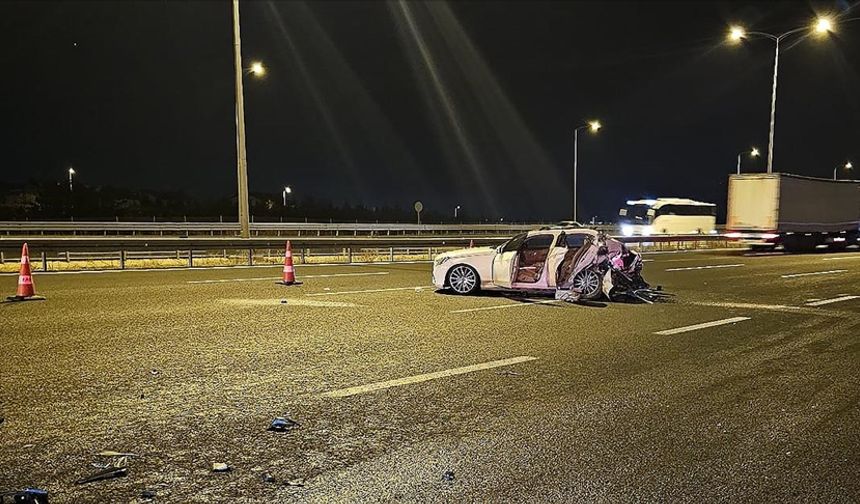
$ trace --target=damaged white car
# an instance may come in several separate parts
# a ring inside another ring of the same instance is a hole
[[[557,298],[572,301],[627,297],[647,302],[665,296],[659,288],[653,289],[641,278],[642,260],[638,253],[628,248],[621,242],[591,229],[542,229],[521,234],[496,247],[467,248],[439,254],[434,261],[432,281],[439,289],[449,289],[458,294],[471,294],[480,289],[548,293],[555,292]]]

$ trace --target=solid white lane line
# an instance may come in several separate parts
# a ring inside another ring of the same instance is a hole
[[[665,270],[666,272],[679,271],[701,270],[706,269],[728,268],[737,267],[741,267],[745,264],[723,264],[721,265],[711,265],[691,267],[675,268],[670,268]]]
[[[844,269],[839,270],[833,270],[813,272],[790,274],[781,275],[781,278],[795,278],[800,277],[822,275],[843,273],[849,271]]]
[[[422,291],[425,289],[433,289],[436,287],[424,285],[424,286],[405,287],[389,288],[348,291],[337,291],[307,294],[307,296],[324,296],[353,294],[374,293],[384,292],[403,291],[409,290]]]
[[[167,267],[115,269],[108,269],[45,271],[38,270],[33,272],[41,275],[88,274],[104,274],[119,273],[142,272],[187,271],[226,270],[280,268],[282,264],[257,264],[250,266],[245,265],[215,266],[175,267]],[[416,260],[412,261],[393,261],[338,263],[317,263],[296,265],[296,269],[327,267],[335,268],[340,267],[350,267],[371,266],[375,267],[433,263],[429,260]],[[18,271],[0,273],[0,276],[18,276]],[[9,258],[7,264],[12,263]]]
[[[848,256],[832,257],[822,258],[823,261],[828,261],[845,260],[860,259],[860,254],[856,254],[858,255]]]
[[[389,388],[418,383],[441,378],[464,374],[499,367],[537,360],[537,357],[527,356],[519,356],[512,358],[482,363],[468,366],[430,373],[417,375],[385,381],[331,391],[321,394],[322,397],[335,398],[340,398]]]
[[[656,335],[671,335],[708,328],[713,327],[736,323],[741,321],[750,320],[750,317],[734,317],[725,319],[703,323],[671,329],[655,332]]]
[[[839,297],[815,301],[806,303],[806,306],[819,306],[860,298],[860,296],[854,295],[848,295]]]
[[[556,302],[560,300],[553,299],[548,300],[534,301],[527,302],[511,303],[513,304],[495,305],[475,308],[463,309],[449,311],[449,314],[463,313],[510,308],[540,304],[548,304]]]
[[[278,280],[283,277],[255,277],[253,278],[219,279],[201,280],[195,280],[187,281],[188,284],[202,284],[219,283],[242,282],[270,280]],[[348,273],[328,274],[306,275],[301,275],[299,280],[306,278],[319,278],[342,277],[368,276],[381,275],[388,275],[390,272],[367,272],[365,273]]]

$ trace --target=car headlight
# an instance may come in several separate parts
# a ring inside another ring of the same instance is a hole
[[[446,256],[442,255],[444,256],[439,256],[435,259],[434,264],[434,266],[439,266],[448,261],[451,258],[448,256]]]

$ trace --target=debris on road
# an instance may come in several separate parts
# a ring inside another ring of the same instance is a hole
[[[300,427],[299,423],[293,420],[286,417],[275,417],[272,421],[268,429],[267,430],[274,432],[286,432]]]
[[[75,483],[79,485],[103,480],[126,476],[128,473],[128,468],[124,466],[122,467],[112,467],[97,472],[87,477],[77,480]]]
[[[289,487],[304,487],[306,484],[306,480],[302,479],[294,479],[290,480],[285,480],[284,484]]]
[[[454,472],[449,470],[444,472],[442,477],[443,481],[451,482],[455,480],[455,476]]]
[[[153,368],[150,372],[151,375],[153,376],[157,376],[160,372],[159,370]]]
[[[12,502],[16,504],[48,504],[48,493],[47,491],[35,488],[26,488],[22,491],[0,492],[0,503],[6,502],[5,497],[12,497]]]
[[[212,471],[215,472],[228,472],[232,469],[228,464],[224,463],[217,462],[212,464]]]
[[[261,480],[265,483],[275,483],[276,481],[275,477],[270,473],[266,472],[261,475]]]
[[[502,370],[497,372],[498,375],[511,376],[520,376],[523,374],[518,372],[510,370]]]
[[[146,489],[141,492],[140,496],[142,499],[149,500],[155,499],[157,494],[155,490],[152,490]]]
[[[283,299],[279,302],[282,304],[286,304],[289,302],[287,301],[289,300]]]
[[[128,452],[121,452],[110,450],[104,450],[96,454],[97,456],[110,457],[134,457],[138,456],[137,454]]]

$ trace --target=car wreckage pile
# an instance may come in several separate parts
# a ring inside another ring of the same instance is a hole
[[[603,296],[613,301],[641,301],[649,304],[670,298],[671,294],[663,292],[661,287],[652,288],[643,278],[641,274],[643,262],[640,254],[628,248],[625,244],[602,233],[595,236],[588,236],[583,246],[569,251],[559,266],[557,274],[558,281],[555,295],[556,299],[572,302],[597,299]]]

